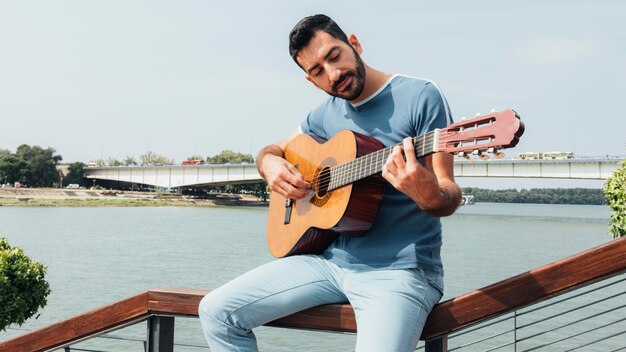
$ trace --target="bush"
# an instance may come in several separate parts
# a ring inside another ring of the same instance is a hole
[[[626,160],[623,160],[620,167],[612,176],[608,178],[605,184],[604,191],[607,204],[611,210],[611,214],[609,226],[609,233],[613,235],[614,238],[626,236]]]
[[[16,323],[21,326],[25,321],[33,316],[39,309],[44,307],[47,303],[46,298],[50,292],[50,288],[48,282],[44,279],[47,267],[31,259],[18,247],[11,247],[5,238],[0,237],[0,331],[4,331],[10,325]]]

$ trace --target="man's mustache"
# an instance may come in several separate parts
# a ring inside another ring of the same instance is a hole
[[[335,91],[336,92],[338,88],[345,80],[351,76],[355,76],[353,72],[346,72],[342,74],[341,74],[338,80],[333,83],[332,87],[333,91]]]

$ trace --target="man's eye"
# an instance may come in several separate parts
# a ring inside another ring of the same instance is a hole
[[[330,58],[330,61],[333,62],[337,61],[339,59],[340,55],[341,54],[338,54]]]
[[[315,70],[313,74],[315,75],[313,76],[318,76],[322,73],[323,69],[317,69],[319,70]]]

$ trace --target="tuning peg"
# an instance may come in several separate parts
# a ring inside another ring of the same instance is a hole
[[[458,152],[456,155],[459,157],[466,158],[464,159],[471,160],[469,155],[465,152]]]
[[[495,113],[496,111],[495,107],[494,109],[493,107],[490,112],[491,113]]]
[[[505,157],[505,153],[503,152],[498,152],[500,151],[493,153],[494,157],[497,159],[503,159]]]
[[[474,155],[477,155],[481,160],[485,161],[490,159],[491,158],[487,155],[482,152],[484,151],[479,150],[475,150],[471,153]]]
[[[476,113],[475,116],[476,118],[481,116],[481,113]]]
[[[462,116],[460,120],[463,121],[467,120],[467,118],[468,117],[464,116],[463,117]]]

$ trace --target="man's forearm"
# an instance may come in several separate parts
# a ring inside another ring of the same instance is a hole
[[[284,153],[283,149],[279,146],[275,144],[269,145],[260,150],[257,156],[256,161],[256,165],[260,175],[265,179],[265,175],[262,169],[262,165],[263,160],[266,156],[271,155],[279,157],[283,157],[283,153]]]
[[[441,217],[451,215],[457,209],[460,204],[462,193],[459,187],[454,183],[448,183],[441,185],[440,190],[441,195],[443,199],[442,206],[437,209],[432,209],[428,212],[434,215]]]

